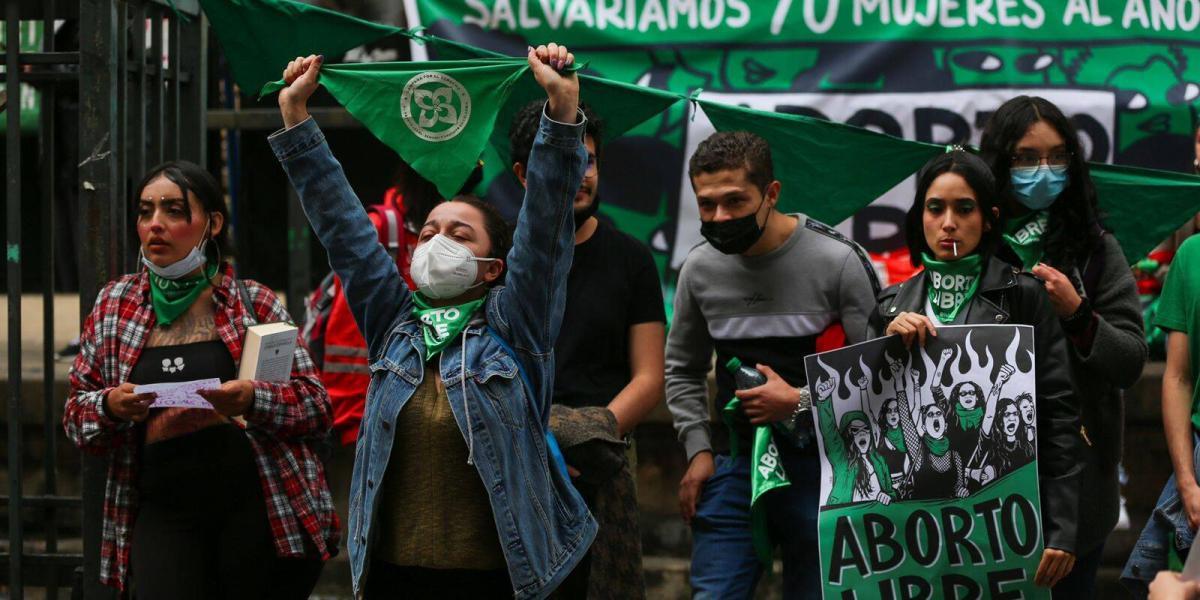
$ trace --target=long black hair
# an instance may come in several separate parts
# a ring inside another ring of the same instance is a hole
[[[946,173],[955,173],[963,178],[975,194],[977,207],[981,213],[986,226],[976,251],[986,258],[994,253],[1001,239],[1003,221],[992,208],[997,207],[996,185],[991,170],[981,158],[960,149],[938,155],[925,164],[917,174],[917,188],[913,203],[906,215],[905,224],[906,243],[910,253],[910,261],[915,266],[920,266],[922,254],[933,254],[925,238],[923,219],[926,195],[934,180]]]
[[[220,231],[210,237],[215,243],[207,248],[206,253],[215,249],[223,260],[228,260],[234,253],[229,232],[231,223],[229,211],[224,201],[220,186],[210,173],[197,164],[182,159],[163,163],[150,169],[134,190],[134,214],[137,214],[136,205],[141,199],[143,190],[152,182],[160,177],[164,177],[179,187],[185,200],[189,202],[189,192],[195,195],[203,211],[207,213],[219,213],[223,218],[223,225]],[[191,221],[190,209],[186,220]]]
[[[1004,199],[1004,217],[1010,218],[1019,205],[1014,195],[1011,180],[1011,162],[1018,143],[1035,123],[1044,122],[1056,130],[1063,140],[1069,156],[1067,186],[1048,210],[1049,216],[1045,238],[1045,261],[1056,269],[1067,271],[1084,263],[1100,239],[1103,227],[1095,190],[1075,127],[1056,105],[1040,97],[1023,95],[1011,99],[1000,106],[987,122],[981,140],[981,152],[994,174],[999,195]]]

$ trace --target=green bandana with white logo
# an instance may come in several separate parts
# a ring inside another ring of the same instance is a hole
[[[938,320],[943,324],[952,323],[960,311],[976,293],[982,268],[982,257],[977,253],[952,261],[945,262],[935,260],[927,254],[922,254],[922,262],[928,272],[927,281],[927,294],[929,303]]]
[[[414,302],[413,314],[422,322],[426,349],[426,355],[425,360],[430,360],[442,351],[466,326],[474,313],[484,302],[483,298],[456,305],[440,307],[432,307],[419,292],[413,294]]]
[[[1029,271],[1041,261],[1044,253],[1044,237],[1049,217],[1049,213],[1045,210],[1033,212],[1021,218],[1010,221],[1007,226],[1007,232],[1003,234],[1003,238],[1020,260],[1024,271]]]

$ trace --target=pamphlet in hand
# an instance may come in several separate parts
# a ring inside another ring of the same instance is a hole
[[[212,405],[197,393],[198,390],[217,389],[221,388],[221,381],[216,378],[205,379],[182,382],[162,383],[135,386],[134,393],[139,394],[151,393],[156,394],[156,399],[148,408],[160,408],[175,407],[213,409]]]

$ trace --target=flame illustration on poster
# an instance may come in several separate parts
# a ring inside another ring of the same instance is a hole
[[[818,529],[825,598],[845,599],[951,597],[960,598],[1002,597],[1049,598],[1047,591],[1032,584],[1043,546],[1037,463],[1035,363],[1032,328],[1027,326],[944,326],[922,346],[906,347],[896,335],[806,357],[822,466]]]

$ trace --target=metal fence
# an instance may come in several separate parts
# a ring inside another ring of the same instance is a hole
[[[1,575],[11,598],[21,600],[27,587],[45,588],[47,598],[58,598],[62,587],[75,587],[73,597],[102,598],[113,594],[98,582],[102,506],[107,463],[102,457],[82,457],[82,497],[61,496],[55,457],[61,437],[61,377],[55,377],[54,319],[84,319],[101,285],[133,268],[135,255],[130,240],[130,189],[153,164],[177,158],[205,164],[208,28],[195,0],[44,0],[4,0],[5,67],[2,79],[6,90],[5,195],[8,323],[7,496],[0,499],[8,515],[8,548],[0,555]],[[42,383],[39,393],[30,394],[22,376],[22,277],[26,269],[40,269],[43,319]],[[21,83],[38,89],[37,183],[22,179],[30,157],[22,156]],[[26,490],[23,463],[30,446],[25,442],[30,414],[40,414],[43,490]],[[54,315],[56,267],[74,263],[80,299],[80,314]],[[42,47],[23,52],[20,42],[23,23],[41,22]],[[39,193],[40,227],[31,231],[21,203],[36,189]],[[64,551],[63,523],[78,523],[81,510],[83,528],[72,530],[74,551]],[[62,140],[63,131],[78,131],[77,144]],[[75,254],[74,261],[61,261],[64,247]],[[22,256],[39,256],[38,265],[23,261]],[[65,230],[54,225],[65,221],[75,224]]]

